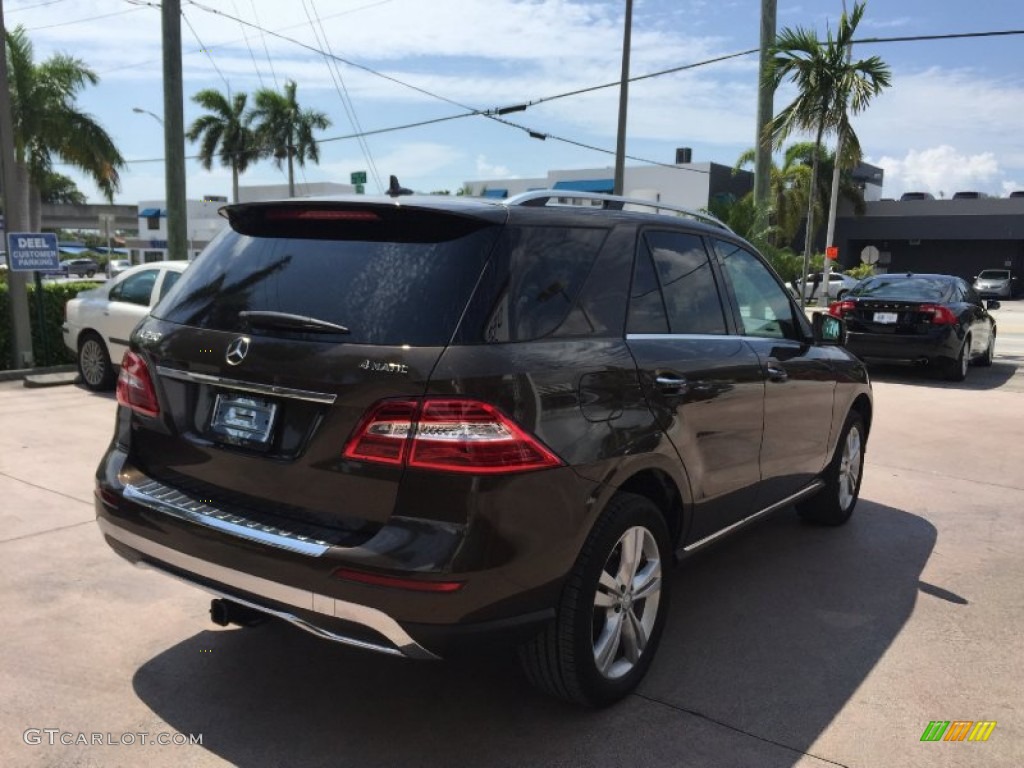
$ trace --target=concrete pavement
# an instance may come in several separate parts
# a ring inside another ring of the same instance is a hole
[[[268,625],[249,630],[216,628],[207,618],[208,596],[160,575],[134,569],[109,551],[92,522],[92,471],[112,432],[114,401],[76,387],[32,391],[16,383],[0,383],[0,606],[5,621],[0,643],[0,766],[218,766],[222,765],[493,766],[907,767],[1024,765],[1024,600],[1020,588],[1024,571],[1024,400],[1017,360],[999,359],[991,370],[973,369],[965,385],[942,382],[913,372],[887,369],[876,376],[876,414],[860,503],[850,524],[834,531],[803,527],[789,509],[687,561],[672,577],[673,606],[660,654],[640,692],[606,711],[586,712],[543,698],[523,683],[509,658],[484,651],[450,663],[403,662],[340,648],[285,627]],[[919,738],[930,720],[997,720],[987,743],[922,743]],[[119,742],[139,733],[201,735],[202,745],[144,746]],[[101,744],[61,746],[60,733],[72,740],[99,734]],[[56,729],[54,746],[43,729]]]

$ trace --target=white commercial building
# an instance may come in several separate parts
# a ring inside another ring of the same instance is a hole
[[[697,209],[707,208],[710,201],[719,196],[743,197],[753,186],[753,173],[710,162],[700,163],[685,162],[673,165],[652,165],[625,167],[624,172],[623,196]],[[499,179],[466,181],[465,185],[477,196],[500,199],[536,189],[550,189],[595,192],[611,194],[613,190],[613,167],[602,168],[550,170],[545,177],[524,179]],[[680,151],[680,157],[687,156]]]

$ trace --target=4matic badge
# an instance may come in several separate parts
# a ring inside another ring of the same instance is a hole
[[[377,372],[404,374],[408,374],[408,365],[391,362],[372,361],[367,359],[358,364],[360,369]]]

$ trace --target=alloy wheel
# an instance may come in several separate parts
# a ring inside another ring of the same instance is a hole
[[[651,531],[642,526],[635,526],[626,530],[612,549],[601,571],[593,603],[593,653],[598,672],[607,679],[617,679],[629,673],[639,661],[646,648],[657,618],[662,586],[662,566],[657,543]]]
[[[89,339],[82,343],[79,357],[82,376],[89,385],[99,386],[107,374],[106,369],[106,356],[99,342],[94,339]]]
[[[853,502],[862,467],[863,452],[860,430],[854,427],[848,433],[845,441],[838,474],[838,489],[840,508],[846,511]]]

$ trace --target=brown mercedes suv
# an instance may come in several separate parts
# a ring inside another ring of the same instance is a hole
[[[806,522],[836,526],[848,520],[857,500],[873,406],[865,366],[843,348],[844,321],[819,314],[809,323],[779,279],[751,246],[714,220],[695,221],[666,206],[584,193],[537,191],[506,201],[430,198],[303,200],[226,206],[229,225],[135,331],[120,370],[116,432],[97,472],[97,521],[110,546],[127,559],[188,581],[216,595],[211,612],[217,622],[245,624],[269,614],[329,640],[398,656],[429,660],[457,653],[464,639],[491,632],[515,640],[527,677],[553,695],[591,705],[609,704],[634,688],[649,667],[666,620],[672,562],[758,516],[792,505]]]

